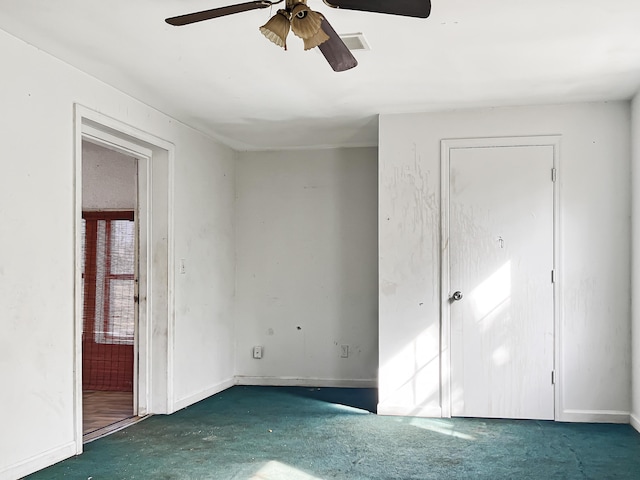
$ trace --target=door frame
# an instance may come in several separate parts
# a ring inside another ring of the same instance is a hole
[[[88,141],[121,153],[137,158],[137,196],[136,222],[138,231],[138,313],[134,375],[137,391],[133,393],[138,415],[174,413],[173,367],[174,323],[175,317],[174,286],[173,203],[175,146],[169,142],[81,105],[74,104],[74,140],[75,152],[74,175],[75,198],[74,213],[75,302],[74,315],[74,436],[77,455],[83,452],[82,365],[82,308],[81,299],[82,277],[81,233],[82,211],[82,141]]]
[[[449,298],[451,294],[450,275],[449,221],[450,197],[450,152],[455,149],[508,147],[551,146],[553,150],[553,268],[554,273],[553,294],[554,350],[553,354],[554,374],[554,418],[558,420],[561,410],[561,388],[562,376],[557,374],[561,369],[561,301],[561,273],[559,268],[560,262],[560,199],[559,182],[561,135],[542,135],[540,136],[493,137],[450,139],[441,139],[441,211],[440,234],[440,296],[441,300],[440,313],[440,356],[441,360],[440,391],[440,398],[442,417],[451,417],[452,407],[451,382],[451,326]],[[552,172],[548,172],[551,178]]]

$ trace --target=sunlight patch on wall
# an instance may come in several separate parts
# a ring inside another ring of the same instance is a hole
[[[495,366],[501,366],[505,365],[509,362],[510,358],[510,353],[507,347],[503,345],[499,347],[492,353],[492,358]]]
[[[478,321],[485,330],[491,326],[492,319],[494,319],[501,310],[507,306],[511,295],[511,262],[508,261],[494,273],[472,291],[470,295],[471,305],[475,312]]]
[[[438,395],[440,382],[439,369],[439,330],[436,324],[420,333],[391,359],[381,366],[379,379],[380,383],[380,393],[385,395],[385,398],[380,398],[380,402],[391,402],[395,404],[414,405],[419,405],[433,400],[434,395]]]

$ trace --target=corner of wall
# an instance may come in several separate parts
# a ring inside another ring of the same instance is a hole
[[[640,90],[631,103],[631,114],[632,172],[632,278],[632,320],[631,325],[632,337],[632,389],[631,410],[630,422],[633,427],[640,432],[640,311],[639,302],[633,299],[640,299],[640,249],[637,244],[640,237],[640,192],[640,176]]]
[[[630,417],[630,423],[639,433],[640,431],[640,418],[637,416],[633,414],[631,414]]]
[[[230,378],[204,389],[196,393],[177,400],[174,403],[172,413],[187,407],[225,390],[235,385],[235,378]]]

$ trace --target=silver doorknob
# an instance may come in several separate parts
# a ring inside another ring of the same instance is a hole
[[[452,295],[451,300],[454,301],[458,301],[462,299],[463,297],[463,296],[462,292],[458,291],[457,291]]]

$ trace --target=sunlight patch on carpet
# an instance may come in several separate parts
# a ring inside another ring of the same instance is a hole
[[[473,436],[457,431],[452,423],[441,420],[428,419],[424,418],[412,418],[409,423],[410,425],[437,433],[466,440],[476,440]]]
[[[248,480],[323,480],[318,477],[313,476],[290,466],[277,461],[270,461]]]

